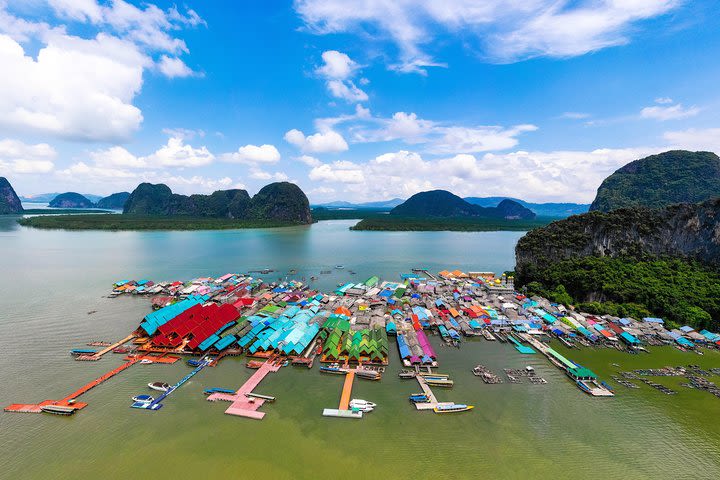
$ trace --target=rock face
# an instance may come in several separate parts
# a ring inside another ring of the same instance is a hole
[[[120,210],[124,208],[124,205],[130,194],[129,192],[119,192],[100,199],[96,204],[97,208],[110,209]]]
[[[670,256],[687,258],[715,267],[720,267],[720,199],[713,199],[700,204],[686,204],[674,205],[660,209],[637,208],[616,210],[608,213],[594,212],[568,218],[531,231],[520,239],[516,247],[516,272],[521,284],[548,264],[574,258],[591,256],[600,257],[627,257],[639,259],[649,256]]]
[[[391,210],[389,214],[405,217],[438,218],[503,218],[511,220],[516,219],[530,219],[535,218],[535,214],[515,201],[508,199],[503,200],[495,207],[483,207],[470,203],[446,190],[435,190],[415,194],[403,203]]]
[[[720,158],[712,152],[692,152],[678,150],[651,156],[629,163],[605,179],[599,188],[595,199],[589,210],[606,212],[620,208],[639,206],[653,208],[660,208],[677,203],[696,203],[720,196]]]
[[[81,194],[74,192],[61,193],[49,203],[49,207],[54,208],[75,208],[79,209],[84,208],[92,208],[95,206],[93,202]]]
[[[217,191],[209,195],[196,194],[188,196],[175,194],[164,184],[141,183],[129,196],[124,205],[123,214],[174,216],[175,215],[184,216],[265,220],[271,220],[295,223],[312,223],[308,199],[299,187],[286,181],[267,185],[251,199],[246,190],[237,189]]]
[[[5,177],[0,177],[0,215],[23,213],[23,208],[21,202],[13,188],[9,182]]]

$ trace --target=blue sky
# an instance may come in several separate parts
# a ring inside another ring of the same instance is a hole
[[[409,196],[421,190],[444,188],[464,196],[509,195],[537,201],[591,201],[602,178],[631,160],[672,148],[720,151],[720,65],[719,2],[668,0],[494,0],[396,1],[348,0],[143,2],[82,0],[0,0],[0,175],[7,176],[21,195],[68,190],[102,194],[131,189],[143,181],[167,183],[175,192],[192,193],[239,187],[254,193],[270,181],[289,180],[299,184],[314,203],[338,199],[360,201]]]

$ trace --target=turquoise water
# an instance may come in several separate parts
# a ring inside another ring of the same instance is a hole
[[[263,407],[265,420],[255,421],[223,415],[225,405],[206,402],[201,390],[210,387],[238,387],[250,374],[242,358],[226,359],[216,368],[206,368],[167,400],[159,413],[129,409],[130,395],[149,392],[145,386],[150,381],[177,381],[190,370],[185,364],[134,366],[81,398],[90,405],[73,417],[0,413],[0,478],[171,478],[367,478],[372,475],[403,479],[446,478],[720,478],[720,400],[706,393],[679,388],[679,394],[671,398],[645,386],[636,391],[623,390],[613,399],[593,399],[584,395],[539,355],[521,355],[508,345],[477,340],[464,343],[460,349],[443,347],[433,338],[443,372],[451,373],[457,385],[451,390],[436,390],[439,399],[475,404],[474,412],[442,416],[414,411],[406,396],[419,390],[416,382],[399,380],[394,374],[400,365],[394,355],[382,382],[356,381],[354,396],[379,403],[378,409],[360,421],[323,418],[321,409],[337,405],[343,379],[289,366],[268,377],[257,390],[279,399]],[[414,266],[436,271],[446,268],[501,271],[513,267],[513,248],[521,232],[464,233],[349,232],[352,221],[327,222],[291,229],[197,232],[72,232],[35,230],[17,227],[11,218],[0,218],[0,291],[3,295],[0,313],[0,404],[58,399],[121,363],[119,355],[110,355],[98,362],[73,362],[67,352],[92,340],[113,340],[126,336],[149,310],[149,300],[135,297],[105,298],[113,281],[124,278],[179,279],[264,268],[278,268],[277,277],[294,267],[302,278],[330,268],[334,273],[320,277],[319,286],[327,289],[344,280],[363,280],[373,274],[392,280]],[[607,377],[613,364],[654,367],[692,363],[720,367],[720,355],[709,353],[702,358],[672,349],[654,349],[651,355],[633,356],[613,351],[583,351],[577,359]],[[496,370],[532,365],[549,381],[548,385],[485,385],[469,371],[478,362]]]

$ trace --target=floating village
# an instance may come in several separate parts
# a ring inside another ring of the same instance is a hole
[[[331,292],[320,292],[308,284],[295,280],[267,282],[255,274],[271,274],[272,270],[172,282],[118,281],[109,296],[146,295],[150,312],[139,322],[137,329],[116,342],[93,341],[69,352],[75,361],[95,362],[110,354],[122,355],[123,363],[61,399],[5,406],[6,412],[70,415],[88,406],[82,399],[83,394],[135,365],[187,363],[188,373],[173,383],[158,380],[138,387],[138,393],[127,401],[130,408],[158,412],[184,384],[207,368],[217,366],[225,357],[244,356],[246,367],[255,371],[243,385],[212,387],[204,391],[208,401],[227,403],[226,414],[261,420],[276,397],[256,391],[265,377],[287,367],[316,369],[319,375],[342,375],[344,380],[337,404],[318,411],[322,416],[358,419],[380,407],[371,401],[352,397],[354,381],[380,381],[386,374],[417,383],[417,392],[404,399],[416,410],[445,414],[472,411],[472,399],[439,402],[432,389],[452,389],[455,380],[442,371],[442,357],[431,344],[460,349],[468,337],[480,337],[478,341],[501,342],[521,355],[540,355],[566,376],[568,388],[576,388],[591,397],[613,397],[618,389],[636,389],[641,382],[669,396],[677,392],[659,383],[666,376],[685,376],[684,387],[703,390],[720,398],[720,388],[707,378],[720,373],[720,368],[705,370],[694,364],[656,369],[621,371],[607,379],[601,379],[592,371],[550,345],[561,343],[567,352],[582,348],[612,348],[638,355],[649,354],[647,346],[671,346],[691,354],[720,348],[720,335],[705,330],[697,331],[687,326],[669,330],[659,318],[630,319],[584,314],[538,297],[528,297],[515,290],[512,277],[485,272],[442,271],[436,274],[424,269],[415,269],[393,281],[382,281],[376,275],[361,283],[344,283]],[[548,384],[531,366],[493,371],[482,364],[466,366],[479,380],[489,385],[506,383]],[[400,371],[388,371],[390,357],[400,359]]]

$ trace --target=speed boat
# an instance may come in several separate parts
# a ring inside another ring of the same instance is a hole
[[[409,400],[413,403],[429,403],[430,400],[426,394],[414,394],[409,396]]]
[[[401,370],[398,374],[400,378],[405,379],[411,379],[416,377],[416,373],[415,371],[407,370]]]
[[[471,405],[461,404],[449,403],[451,404],[439,404],[433,409],[435,413],[453,413],[458,412],[469,411],[475,407]]]
[[[40,407],[41,412],[50,413],[57,415],[70,415],[75,414],[76,408],[72,406],[56,405],[44,405]]]
[[[167,383],[161,382],[150,382],[152,383],[148,383],[148,387],[152,389],[157,391],[166,392],[168,391],[170,387]]]
[[[377,406],[375,403],[360,399],[353,399],[349,402],[351,407],[366,408],[374,408]]]
[[[141,394],[143,395],[138,395],[131,397],[134,402],[149,403],[153,402],[154,401],[154,397],[147,395]]]
[[[155,363],[151,360],[146,358],[140,361],[140,363],[145,365]]]
[[[203,393],[206,395],[210,395],[214,393],[218,393],[233,394],[235,393],[235,390],[234,390],[223,388],[213,387],[215,388],[209,388],[204,390]]]

